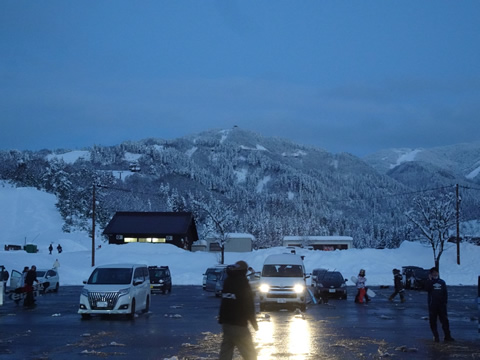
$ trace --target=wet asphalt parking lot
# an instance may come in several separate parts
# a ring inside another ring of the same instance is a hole
[[[220,299],[202,290],[201,286],[174,286],[171,294],[153,296],[150,311],[146,314],[138,314],[133,321],[121,316],[100,316],[87,320],[81,320],[77,310],[81,286],[65,286],[57,293],[48,293],[37,298],[37,306],[33,309],[25,309],[7,298],[0,310],[0,359],[130,359],[217,359],[221,338],[221,328],[216,320]],[[368,305],[354,304],[353,299],[355,288],[348,287],[348,300],[331,300],[325,304],[309,304],[305,313],[297,311],[271,311],[258,313],[259,331],[253,334],[260,359],[480,359],[480,336],[478,332],[477,286],[449,286],[449,317],[454,343],[433,343],[429,327],[425,291],[407,291],[407,303],[401,304],[398,298],[393,303],[387,300],[393,289],[372,287],[377,295]]]

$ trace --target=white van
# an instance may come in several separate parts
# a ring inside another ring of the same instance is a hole
[[[264,262],[259,289],[260,307],[260,311],[265,311],[267,306],[288,307],[298,308],[304,312],[306,308],[306,280],[309,276],[306,275],[302,256],[293,254],[275,254],[267,257]]]
[[[80,303],[78,313],[84,318],[89,318],[91,314],[127,314],[130,318],[134,318],[136,311],[141,309],[144,313],[149,311],[151,295],[149,273],[147,265],[139,264],[113,264],[111,265],[98,266],[94,270],[85,284],[80,296]]]

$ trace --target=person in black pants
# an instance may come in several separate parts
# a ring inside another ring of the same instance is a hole
[[[36,267],[37,266],[33,265],[32,266],[28,271],[25,278],[25,288],[26,294],[24,302],[24,306],[27,307],[31,307],[35,305],[33,283],[36,282],[38,283],[36,272]]]
[[[222,292],[222,299],[219,314],[219,323],[222,324],[223,332],[223,337],[219,357],[220,360],[230,360],[233,358],[234,348],[237,347],[242,357],[246,360],[256,360],[257,356],[251,334],[248,328],[248,322],[252,325],[255,330],[258,330],[254,304],[254,297],[246,275],[248,267],[247,263],[243,261],[239,261],[232,265],[227,267],[227,275]]]
[[[443,330],[445,343],[454,341],[450,333],[449,324],[447,313],[447,309],[448,295],[445,281],[439,278],[439,273],[438,268],[434,267],[430,269],[429,277],[426,283],[426,288],[428,295],[429,322],[431,330],[434,336],[434,341],[439,343],[439,334],[437,328],[437,318],[439,319]]]

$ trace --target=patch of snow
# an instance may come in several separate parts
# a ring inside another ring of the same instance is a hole
[[[246,178],[248,174],[248,170],[246,169],[235,170],[234,172],[237,178],[237,183],[242,183],[246,181]]]
[[[289,200],[293,200],[295,196],[295,194],[293,192],[289,191],[287,193],[287,197]]]
[[[479,166],[468,174],[466,176],[467,179],[473,179],[478,176],[478,175],[480,172],[480,166]]]
[[[198,148],[199,147],[192,147],[192,148],[186,151],[186,155],[189,157],[190,157],[195,153]]]
[[[339,160],[333,160],[332,162],[332,166],[336,169],[338,169],[339,162],[337,161]]]
[[[405,162],[409,162],[414,161],[416,157],[422,150],[420,149],[416,149],[414,150],[410,150],[406,152],[403,150],[396,150],[396,152],[400,155],[398,156],[396,164],[391,164],[390,167],[391,169]]]
[[[259,145],[257,144],[255,148],[244,146],[245,145],[240,145],[240,148],[244,150],[261,151],[269,151],[266,148],[261,145]]]
[[[163,145],[155,145],[153,146],[156,151],[160,152],[164,150],[165,149]]]
[[[261,179],[257,185],[256,190],[257,193],[261,193],[262,192],[265,185],[271,180],[271,176],[265,176],[262,180]]]
[[[139,161],[137,160],[143,156],[143,154],[138,154],[134,153],[126,152],[124,156],[124,159],[129,162],[134,162]]]
[[[76,161],[80,159],[89,161],[90,159],[90,152],[88,151],[71,151],[66,153],[60,154],[50,154],[46,156],[46,160],[50,161],[54,159],[62,160],[66,163],[71,164],[75,163]]]
[[[222,134],[222,136],[220,140],[221,145],[227,138],[231,130],[232,129],[225,129],[227,130],[222,130],[221,129],[220,134]]]

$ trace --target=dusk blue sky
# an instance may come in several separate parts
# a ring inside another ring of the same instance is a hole
[[[361,156],[387,148],[425,148],[480,140],[480,1],[391,1],[253,0],[77,1],[51,0],[39,1],[1,0],[0,8],[0,149],[77,149],[94,145],[114,145],[125,141],[154,137],[168,140],[212,129],[227,129],[236,126],[268,136],[282,137],[301,144],[318,146],[332,152],[348,152]]]

